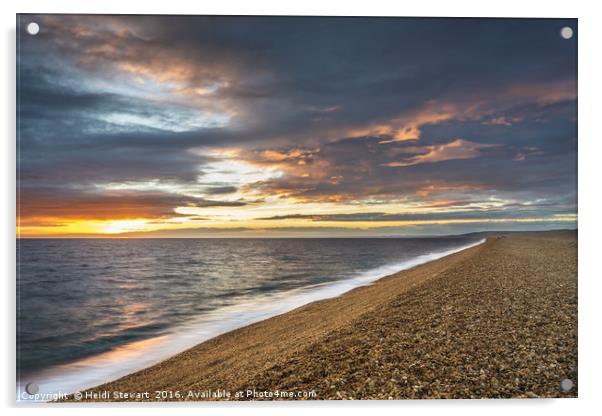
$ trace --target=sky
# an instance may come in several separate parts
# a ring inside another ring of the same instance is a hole
[[[488,19],[63,15],[19,15],[17,29],[17,232],[20,237],[369,237],[459,234],[487,230],[540,230],[577,227],[577,21],[573,19]],[[25,31],[28,23],[38,22],[41,31],[33,37]],[[559,31],[566,25],[574,29],[575,37],[564,40]]]

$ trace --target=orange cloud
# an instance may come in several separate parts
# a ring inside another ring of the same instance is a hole
[[[239,152],[237,156],[252,164],[260,166],[269,165],[272,169],[276,169],[292,177],[308,179],[327,179],[330,181],[340,182],[341,178],[331,179],[331,164],[327,159],[319,158],[320,148],[305,149],[299,148],[293,148],[286,150],[276,150],[272,149],[247,152]]]
[[[422,134],[421,127],[425,125],[436,124],[456,118],[461,114],[461,110],[453,104],[439,104],[435,102],[430,102],[424,107],[416,112],[392,120],[390,125],[392,139],[383,141],[380,143],[386,143],[398,141],[412,140],[416,140],[420,138]]]
[[[384,140],[380,143],[388,143],[400,141],[417,140],[421,137],[422,132],[420,128],[425,125],[441,123],[456,117],[460,114],[460,110],[456,106],[449,103],[440,103],[431,101],[424,106],[414,111],[409,112],[393,119],[386,123],[374,124],[365,128],[355,129],[350,132],[350,136],[354,137],[358,136],[377,135],[388,135],[392,139]]]
[[[290,161],[305,161],[305,159],[311,159],[314,153],[319,152],[319,148],[311,150],[307,149],[294,148],[289,150],[265,150],[257,152],[258,158],[255,160],[261,163],[266,163]]]
[[[100,193],[75,192],[63,194],[59,190],[54,195],[50,192],[23,192],[19,199],[19,216],[24,222],[37,225],[41,222],[49,224],[69,220],[122,220],[142,218],[149,219],[159,219],[172,218],[181,216],[174,210],[178,207],[231,207],[244,206],[245,202],[237,201],[223,201],[209,200],[181,195],[158,192],[113,191]]]
[[[504,91],[501,96],[533,102],[543,105],[547,105],[562,101],[577,100],[577,85],[575,80],[567,80],[551,83],[525,84],[520,84],[514,85]]]
[[[422,147],[428,152],[412,157],[409,161],[401,162],[392,162],[385,164],[385,166],[394,167],[403,167],[412,166],[424,163],[434,163],[448,160],[465,159],[470,159],[475,158],[481,155],[481,149],[499,147],[499,145],[493,144],[482,144],[461,139],[457,139],[449,143]]]

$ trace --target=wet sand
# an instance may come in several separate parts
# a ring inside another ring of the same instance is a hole
[[[384,278],[369,286],[357,288],[338,297],[312,303],[292,311],[225,334],[196,346],[154,366],[84,392],[99,395],[89,401],[116,400],[117,393],[149,393],[130,400],[369,399],[568,397],[577,397],[577,233],[570,231],[493,235],[484,244]],[[563,379],[571,379],[575,385],[569,392],[561,391],[560,384]]]

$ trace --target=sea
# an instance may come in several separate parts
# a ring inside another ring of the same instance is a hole
[[[482,238],[474,235],[424,238],[320,238],[278,239],[17,239],[17,401],[45,401],[54,395],[71,393],[107,382],[159,362],[199,343],[231,330],[286,312],[313,301],[338,296],[354,288],[370,284],[380,278],[456,252],[483,242]]]

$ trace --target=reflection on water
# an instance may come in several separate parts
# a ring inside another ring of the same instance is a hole
[[[18,240],[18,376],[25,384],[32,379],[47,391],[73,391],[105,382],[149,365],[221,333],[289,310],[314,300],[334,296],[388,274],[442,256],[477,241],[465,238],[399,239],[232,239],[40,240]]]

